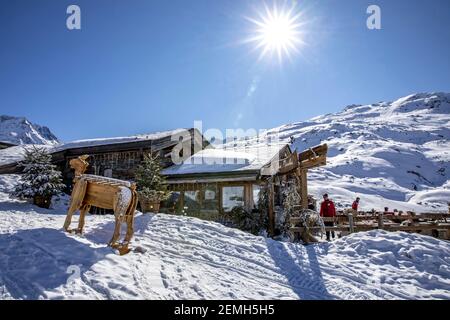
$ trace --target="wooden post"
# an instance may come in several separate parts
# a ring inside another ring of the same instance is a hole
[[[378,228],[380,229],[384,229],[384,216],[382,212],[380,212],[378,216]]]
[[[275,222],[274,203],[274,190],[273,181],[268,182],[268,193],[269,197],[268,202],[269,200],[268,207],[268,229],[269,236],[274,236]]]
[[[222,215],[223,213],[223,188],[221,184],[217,184],[218,200],[218,206],[219,214]]]
[[[308,198],[307,179],[307,169],[300,169],[300,187],[301,205],[302,209],[307,209],[308,207]]]
[[[353,216],[352,212],[349,212],[348,214],[349,230],[350,233],[354,233],[354,223]]]
[[[250,183],[246,183],[244,186],[244,206],[246,210],[251,211],[253,208],[254,207],[253,194],[252,184]]]
[[[180,192],[179,204],[181,211],[181,212],[179,213],[184,214],[184,200],[185,192],[183,191]]]

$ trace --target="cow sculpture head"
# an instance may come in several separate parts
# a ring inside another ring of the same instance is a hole
[[[71,160],[70,161],[69,163],[71,168],[75,170],[74,182],[76,182],[85,172],[89,164],[86,160],[89,158],[89,155],[83,155]]]

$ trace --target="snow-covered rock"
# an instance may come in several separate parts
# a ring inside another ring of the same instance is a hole
[[[0,117],[0,141],[7,142],[18,145],[27,144],[54,145],[58,143],[57,137],[47,127],[32,123],[23,117],[17,117],[2,115]]]
[[[139,250],[124,256],[117,255],[106,244],[114,231],[114,216],[87,216],[84,236],[69,235],[62,230],[68,200],[63,198],[53,210],[40,209],[28,203],[8,198],[7,192],[13,188],[19,176],[3,174],[0,178],[0,299],[450,299],[450,243],[422,235],[376,231],[354,234],[330,243],[322,243],[306,246],[259,237],[215,223],[187,217],[158,214],[137,215],[135,221],[135,236],[131,244]]]

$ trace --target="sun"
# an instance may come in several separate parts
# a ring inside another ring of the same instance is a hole
[[[260,59],[270,54],[271,56],[276,55],[281,63],[284,57],[290,57],[293,52],[298,53],[300,46],[304,45],[302,27],[304,24],[301,12],[295,10],[295,6],[288,10],[284,8],[279,9],[275,4],[271,10],[267,5],[264,6],[265,10],[259,13],[259,19],[248,18],[256,27],[251,37],[246,41],[256,43],[256,48],[261,50]]]

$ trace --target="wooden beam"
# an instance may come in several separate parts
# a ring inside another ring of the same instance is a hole
[[[379,229],[383,229],[384,228],[384,224],[383,213],[380,213],[378,216],[378,227]]]
[[[309,149],[300,153],[299,152],[298,158],[300,162],[313,158],[320,156],[326,156],[328,149],[328,148],[327,144],[323,144]]]
[[[322,155],[317,157],[305,160],[299,163],[299,167],[304,169],[308,169],[312,168],[326,165],[326,155]]]
[[[268,184],[268,230],[269,236],[274,236],[275,226],[275,222],[274,201],[274,188],[273,183],[271,180]]]
[[[184,200],[185,192],[183,191],[180,192],[179,204],[180,208],[180,212],[183,213],[184,211]]]
[[[244,186],[244,205],[245,209],[249,211],[253,209],[254,205],[253,196],[252,184],[250,183],[246,183]]]
[[[310,149],[300,153],[295,152],[286,158],[279,160],[279,168],[277,174],[280,175],[285,175],[293,173],[299,168],[308,169],[326,165],[327,154],[328,146],[325,144]]]
[[[224,213],[223,204],[223,187],[221,183],[217,184],[218,197],[219,207],[219,213],[222,215]]]
[[[301,205],[302,209],[307,209],[308,207],[308,197],[307,178],[307,170],[305,169],[301,169],[299,173],[300,173],[299,178],[300,176],[300,187]]]
[[[298,158],[298,154],[294,151],[291,155],[286,158],[279,161],[279,167],[278,174],[282,174],[281,175],[289,173],[298,168],[299,164]]]

